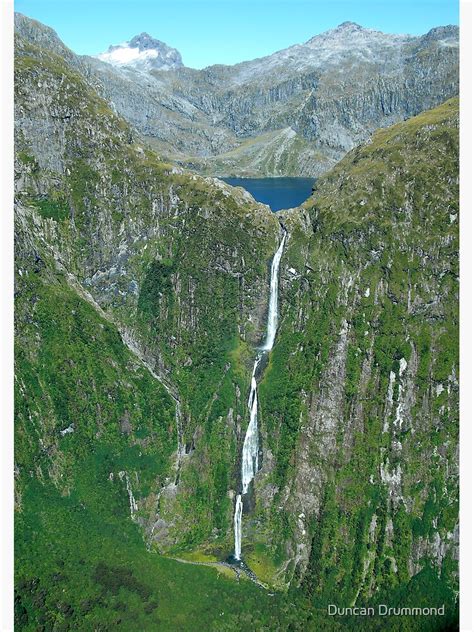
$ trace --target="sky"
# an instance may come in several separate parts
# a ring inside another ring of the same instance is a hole
[[[15,0],[15,9],[54,28],[64,43],[78,54],[97,54],[106,50],[110,44],[119,44],[144,31],[180,51],[186,66],[201,68],[217,63],[230,64],[263,56],[308,39],[345,21],[353,21],[365,27],[392,33],[422,34],[435,26],[459,23],[457,0],[182,0]]]

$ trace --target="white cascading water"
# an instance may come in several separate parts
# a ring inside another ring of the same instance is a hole
[[[258,403],[256,374],[260,361],[264,354],[270,352],[273,346],[276,334],[278,322],[278,286],[279,280],[278,276],[280,263],[286,238],[286,231],[273,258],[271,269],[270,290],[269,304],[266,336],[264,344],[259,350],[253,368],[250,392],[248,402],[248,407],[250,418],[243,445],[241,474],[242,484],[242,493],[237,495],[234,516],[234,531],[235,543],[234,556],[236,560],[241,561],[242,514],[243,510],[242,496],[246,494],[250,484],[258,471]]]
[[[268,352],[272,349],[276,334],[278,322],[278,288],[279,278],[278,276],[280,263],[286,239],[286,232],[285,232],[278,249],[274,256],[272,263],[271,272],[270,292],[266,339],[261,351]]]

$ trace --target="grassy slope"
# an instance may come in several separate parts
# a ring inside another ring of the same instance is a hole
[[[255,137],[243,140],[239,146],[227,152],[211,157],[204,158],[196,157],[189,158],[183,157],[175,158],[180,164],[202,173],[224,176],[255,177],[303,176],[311,177],[320,172],[327,170],[330,161],[319,152],[307,141],[293,132],[290,127],[285,129],[265,133]]]

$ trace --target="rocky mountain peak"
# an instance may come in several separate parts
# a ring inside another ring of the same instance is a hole
[[[154,49],[158,50],[169,49],[167,45],[161,41],[154,38],[146,32],[142,32],[142,33],[133,37],[129,42],[129,46],[133,48],[138,47],[140,51]]]
[[[310,39],[305,45],[312,47],[329,47],[333,46],[340,47],[340,46],[347,47],[378,43],[385,43],[394,40],[402,40],[409,39],[411,36],[395,35],[391,35],[375,30],[363,27],[356,23],[348,21],[345,21],[334,28],[319,34]]]
[[[350,31],[357,30],[364,30],[363,27],[356,23],[349,21],[345,21],[337,26],[334,30],[343,31],[352,30]]]
[[[350,56],[359,58],[371,63],[386,63],[387,59],[393,56],[394,49],[399,49],[417,38],[417,36],[401,34],[391,34],[376,30],[363,27],[353,22],[347,21],[340,24],[335,28],[328,30],[313,37],[303,45],[306,50],[313,49],[325,63],[340,63],[341,59]]]
[[[148,72],[152,70],[173,70],[183,66],[181,55],[178,50],[169,46],[165,43],[159,40],[155,39],[146,32],[140,34],[135,36],[130,40],[121,44],[109,46],[107,51],[96,56],[99,60],[121,67],[129,67]]]
[[[422,38],[424,42],[432,42],[436,41],[457,46],[459,45],[459,27],[455,25],[446,25],[432,28],[426,35]]]

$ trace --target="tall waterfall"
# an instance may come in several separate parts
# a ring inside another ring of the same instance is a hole
[[[265,342],[258,352],[254,364],[251,381],[251,385],[248,402],[248,408],[250,417],[243,445],[241,470],[242,492],[237,495],[234,516],[234,531],[235,543],[234,556],[236,560],[241,560],[242,515],[243,509],[242,496],[248,492],[249,485],[256,475],[258,468],[258,399],[256,373],[260,362],[264,354],[270,352],[274,343],[278,322],[278,302],[279,268],[286,238],[286,231],[281,241],[279,247],[272,260],[267,328]]]
[[[286,239],[286,232],[285,232],[281,241],[278,249],[274,256],[272,263],[271,272],[270,292],[266,339],[261,351],[268,352],[272,349],[275,339],[278,322],[278,290],[279,278],[278,276],[280,263]]]

